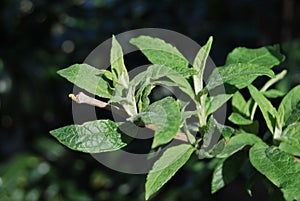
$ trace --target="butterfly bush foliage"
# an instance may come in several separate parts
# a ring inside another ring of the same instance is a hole
[[[134,77],[130,81],[123,57],[122,48],[113,35],[110,59],[111,71],[98,69],[87,64],[75,64],[65,69],[58,71],[58,74],[80,88],[101,98],[108,99],[107,104],[112,105],[118,104],[119,108],[126,116],[123,122],[117,122],[107,119],[103,119],[87,122],[81,125],[69,125],[49,132],[60,142],[71,149],[88,153],[95,153],[115,151],[126,146],[128,142],[124,142],[119,127],[128,122],[152,128],[154,134],[151,148],[157,150],[157,148],[164,147],[173,140],[180,141],[179,145],[168,147],[154,164],[147,176],[145,187],[145,199],[147,200],[163,187],[172,177],[189,159],[194,154],[198,155],[199,160],[207,158],[215,160],[210,192],[215,193],[237,177],[242,165],[248,162],[257,170],[252,172],[247,190],[251,196],[251,184],[258,174],[263,175],[281,191],[287,201],[300,200],[300,166],[299,162],[300,152],[300,85],[296,86],[286,94],[272,87],[275,83],[284,78],[286,69],[276,75],[272,69],[282,63],[285,58],[280,52],[278,46],[269,46],[253,49],[238,47],[228,54],[224,66],[216,67],[210,75],[206,83],[202,80],[213,40],[211,36],[206,44],[200,49],[191,65],[177,48],[159,38],[141,35],[130,40],[147,58],[152,63],[147,69]],[[154,88],[159,85],[176,87],[188,98],[179,98],[167,97],[151,103],[149,96]],[[215,119],[214,114],[223,104],[231,104],[232,110],[228,119],[231,123],[231,127],[220,123]],[[261,89],[252,84],[257,78],[262,76],[268,79]],[[281,102],[278,108],[274,107],[271,101],[275,98]],[[264,120],[258,122],[256,113],[259,109]],[[193,104],[196,110],[192,111],[187,110],[189,104]],[[198,120],[191,125],[188,120],[193,117]],[[250,98],[243,97],[246,91],[250,93]],[[212,144],[212,140],[217,136],[218,141]],[[217,90],[221,87],[226,87],[223,91]]]

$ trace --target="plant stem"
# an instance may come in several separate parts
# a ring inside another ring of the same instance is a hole
[[[265,84],[261,89],[260,92],[264,92],[266,91],[273,85],[279,81],[284,78],[287,72],[287,70],[284,70],[278,74],[273,78],[271,79],[267,82]],[[254,116],[258,105],[255,101],[253,108],[252,107],[251,117],[250,117],[252,121],[254,118]]]
[[[200,99],[200,106],[199,110],[200,108],[199,121],[200,127],[204,127],[206,124],[206,115],[205,104],[207,96],[207,94],[205,94],[201,96]]]

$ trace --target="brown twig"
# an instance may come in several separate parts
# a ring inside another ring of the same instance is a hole
[[[294,157],[296,161],[300,164],[300,158],[296,157]]]
[[[89,96],[82,92],[79,92],[76,96],[73,94],[69,94],[69,98],[70,98],[75,102],[79,104],[86,104],[101,108],[107,109],[117,113],[119,115],[123,117],[127,116],[126,115],[125,111],[124,111],[118,107],[107,103]],[[185,133],[179,132],[178,132],[174,138],[174,139],[185,142],[189,142],[187,137]],[[146,124],[145,127],[153,131],[156,131],[156,128],[154,124]]]

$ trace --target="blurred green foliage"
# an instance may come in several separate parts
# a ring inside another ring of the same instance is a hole
[[[286,90],[299,81],[300,52],[299,31],[295,28],[300,26],[299,1],[294,2],[294,14],[292,22],[286,27],[283,20],[282,1],[278,0],[265,1],[259,0],[233,0],[219,1],[215,0],[185,1],[174,0],[154,1],[132,0],[71,0],[65,1],[51,0],[2,0],[0,10],[0,151],[0,200],[29,200],[66,200],[70,201],[101,200],[144,200],[144,175],[128,175],[113,171],[100,164],[90,156],[71,151],[60,145],[48,134],[48,130],[72,123],[71,102],[67,96],[73,87],[57,76],[56,71],[77,62],[82,62],[92,49],[111,36],[131,29],[149,27],[170,29],[186,35],[200,43],[207,40],[209,35],[214,35],[215,41],[211,56],[218,66],[224,62],[226,54],[236,46],[256,47],[276,43],[284,43],[284,49],[287,55],[286,67],[290,70],[289,78],[280,83],[278,87]],[[211,196],[209,180],[211,169],[202,162],[197,162],[194,158],[163,190],[154,200],[266,200],[268,191],[259,184],[254,188],[252,198],[248,197],[244,187],[243,177],[215,195]],[[292,33],[289,37],[282,36],[283,27]]]

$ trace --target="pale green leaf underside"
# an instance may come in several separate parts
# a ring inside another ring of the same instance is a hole
[[[300,85],[299,85],[295,87],[285,96],[280,104],[279,109],[279,113],[284,113],[284,118],[281,126],[283,127],[298,121],[300,120]]]
[[[281,142],[280,146],[279,147],[280,149],[293,155],[300,156],[300,122],[296,122],[288,126],[283,132],[279,139]]]
[[[209,79],[208,83],[206,87],[209,91],[210,90],[216,87],[225,83],[232,85],[238,88],[239,89],[241,89],[249,85],[259,76],[265,75],[272,78],[276,76],[275,75],[274,73],[271,69],[255,64],[249,64],[240,63],[236,64],[232,64],[222,67],[217,67],[210,76]]]
[[[152,195],[160,189],[163,185],[169,181],[174,174],[187,162],[191,155],[194,151],[195,150],[193,146],[186,144],[183,144],[169,148],[163,154],[155,163],[152,169],[147,176],[147,179],[145,187],[146,188],[146,192],[145,197],[147,201],[150,197]]]
[[[189,68],[189,63],[185,57],[177,50],[177,48],[168,43],[161,39],[148,36],[139,36],[139,37],[131,39],[130,42],[131,43],[139,48],[152,64],[158,64],[166,66],[181,74],[181,75],[188,76],[194,74],[194,70],[191,68]]]
[[[277,112],[270,101],[255,87],[251,85],[249,86],[248,87],[249,91],[252,97],[258,105],[263,115],[266,122],[267,126],[272,134],[273,134],[274,130],[275,119],[277,114]]]
[[[206,102],[206,116],[207,116],[212,113],[216,111],[226,103],[233,95],[234,94],[220,94],[216,95],[207,97]]]
[[[131,80],[130,85],[136,87],[140,87],[145,86],[151,84],[155,85],[176,86],[183,92],[192,98],[192,100],[195,100],[195,97],[194,92],[191,86],[187,80],[178,73],[175,71],[165,66],[161,65],[152,65],[147,68],[147,70],[141,73],[136,76]],[[170,80],[170,81],[166,80],[162,80],[166,78]]]
[[[71,149],[83,152],[90,153],[98,153],[102,152],[115,151],[127,145],[123,141],[122,143],[121,135],[118,131],[118,125],[114,122],[110,120],[97,120],[95,121],[87,122],[81,125],[71,125],[60,128],[50,131],[51,135],[53,135],[59,141],[63,144]]]
[[[194,60],[193,67],[196,71],[196,73],[193,77],[194,84],[195,94],[197,94],[202,90],[203,86],[203,76],[206,64],[207,58],[208,58],[211,47],[213,40],[213,39],[214,38],[210,37],[206,44],[202,47],[201,48],[197,54]]]
[[[230,138],[230,139],[228,143],[226,144],[224,149],[221,153],[216,156],[219,158],[226,158],[230,156],[244,148],[245,146],[249,145],[251,146],[262,141],[260,138],[253,134],[243,133],[242,133]]]
[[[112,93],[112,91],[108,83],[102,76],[106,76],[106,74],[108,74],[110,78],[111,75],[108,71],[100,70],[91,66],[87,64],[75,64],[65,69],[59,70],[57,73],[61,76],[65,78],[72,83],[81,88],[87,91],[100,97],[106,98],[110,98]]]
[[[293,156],[279,150],[278,147],[270,147],[264,143],[260,143],[253,146],[250,150],[250,161],[253,166],[262,174],[266,176],[273,184],[280,188],[284,195],[284,197],[287,201],[300,200],[300,164],[296,162],[295,158]]]
[[[168,97],[161,100],[155,102],[145,109],[144,112],[139,115],[142,121],[146,124],[154,124],[156,128],[152,145],[152,149],[160,145],[165,144],[171,141],[178,132],[180,127],[181,121],[181,114],[180,109],[177,103],[173,98],[169,97]]]
[[[280,64],[286,58],[279,51],[279,46],[265,46],[267,47],[263,47],[255,49],[251,49],[243,47],[241,47],[235,48],[232,52],[228,54],[226,61],[226,65],[240,63],[257,64],[255,65],[263,66],[269,68],[271,68],[275,66]]]
[[[116,84],[117,83],[125,87],[128,87],[129,79],[126,67],[125,66],[123,57],[123,53],[122,49],[120,45],[116,39],[114,35],[113,34],[112,41],[112,45],[110,57],[111,69],[114,76],[114,80]]]

